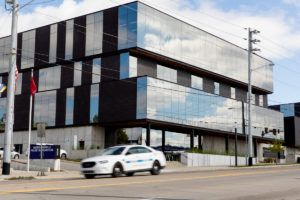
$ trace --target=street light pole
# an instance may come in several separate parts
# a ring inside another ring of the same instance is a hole
[[[261,41],[254,39],[253,41],[252,36],[252,34],[256,34],[260,33],[260,32],[256,30],[251,30],[249,27],[248,30],[248,155],[249,153],[248,160],[248,165],[251,166],[253,165],[252,158],[252,131],[251,133],[252,125],[252,119],[251,121],[252,113],[251,107],[252,101],[251,103],[252,95],[251,74],[252,72],[251,66],[252,56],[252,52],[255,51],[259,51],[259,49],[253,49],[252,47],[252,43],[260,42]]]
[[[7,101],[6,116],[7,118],[5,126],[5,133],[4,150],[3,163],[2,174],[4,175],[8,175],[10,174],[11,152],[11,147],[12,137],[13,127],[14,119],[13,121],[14,109],[14,100],[15,80],[16,64],[17,42],[17,32],[18,10],[18,0],[12,0],[12,8],[13,6],[12,15],[11,40],[11,44],[9,66],[9,77],[7,91]],[[11,3],[11,1],[7,1],[7,3]]]

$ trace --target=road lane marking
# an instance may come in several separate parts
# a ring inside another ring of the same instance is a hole
[[[101,184],[89,185],[73,186],[63,187],[43,188],[36,188],[28,189],[16,190],[4,191],[0,192],[0,194],[25,193],[28,192],[51,191],[54,190],[63,190],[74,189],[87,188],[102,187],[115,186],[130,185],[139,184],[152,183],[171,182],[189,180],[207,179],[212,178],[226,177],[233,176],[251,175],[260,174],[267,174],[281,172],[285,172],[300,171],[300,169],[291,169],[287,170],[275,170],[260,172],[246,172],[227,174],[214,175],[210,176],[193,177],[181,178],[161,179],[157,180],[139,181],[127,182],[119,183]]]

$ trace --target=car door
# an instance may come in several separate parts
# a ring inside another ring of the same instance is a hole
[[[153,158],[154,155],[153,155],[152,151],[145,147],[144,147],[140,146],[142,147],[137,147],[137,149],[139,153],[138,155],[139,169],[148,169],[152,168]]]
[[[126,171],[134,171],[138,169],[139,167],[138,158],[139,160],[138,153],[139,155],[137,148],[138,147],[130,147],[127,152],[126,151],[124,163]]]

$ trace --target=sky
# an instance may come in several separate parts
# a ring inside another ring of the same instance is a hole
[[[299,85],[300,74],[300,0],[197,0],[141,0],[141,1],[173,16],[189,23],[246,49],[247,43],[246,39],[248,32],[244,28],[250,28],[259,30],[260,34],[254,36],[261,41],[255,47],[261,50],[258,54],[270,60],[275,64],[274,69],[274,93],[268,96],[269,105],[287,103],[300,102],[300,83]],[[19,32],[71,18],[129,2],[133,0],[35,0],[29,5],[21,9],[19,16],[18,29]],[[0,1],[0,37],[6,36],[10,34],[11,18],[11,13],[5,10],[4,4],[4,0]],[[19,0],[19,4],[23,5],[31,0]]]

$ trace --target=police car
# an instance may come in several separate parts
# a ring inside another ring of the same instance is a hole
[[[164,155],[161,151],[157,151],[149,147],[141,145],[127,145],[123,146],[116,146],[108,148],[103,151],[97,156],[85,159],[81,161],[80,168],[80,173],[89,179],[93,178],[97,175],[101,175],[110,174],[114,177],[118,177],[124,174],[128,176],[132,176],[136,172],[149,171],[153,175],[158,175],[161,169],[165,167],[166,163],[166,160]]]

